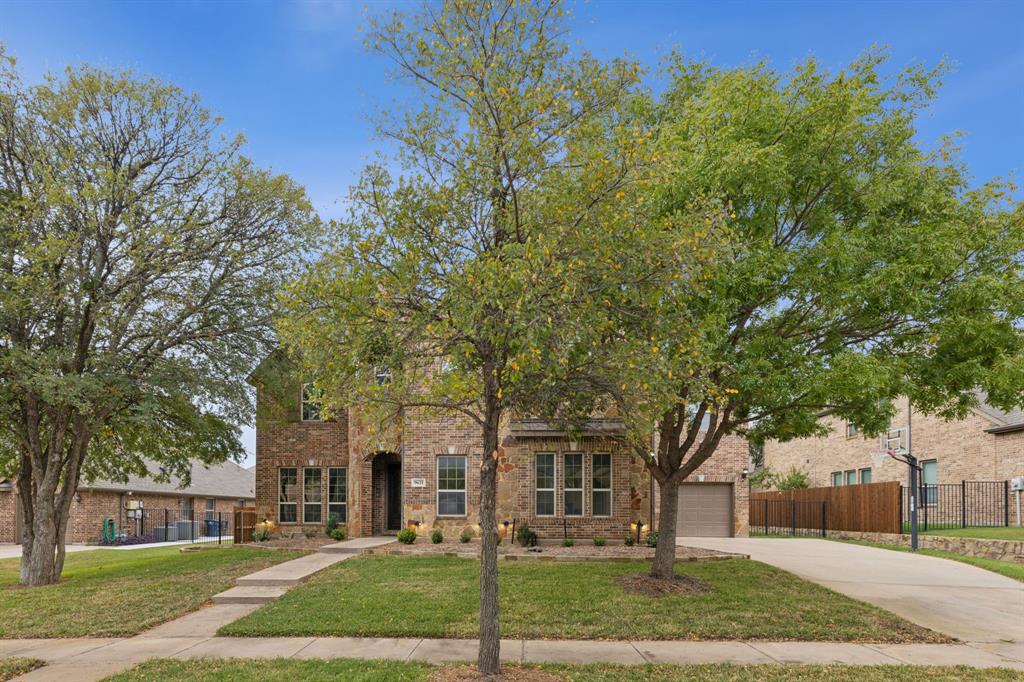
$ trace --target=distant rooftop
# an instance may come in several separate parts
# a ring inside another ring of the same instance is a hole
[[[91,489],[141,493],[157,493],[181,495],[185,494],[199,497],[254,498],[255,472],[244,468],[231,460],[219,464],[207,466],[200,462],[194,461],[191,468],[191,484],[184,489],[180,480],[172,476],[168,482],[156,482],[152,477],[159,475],[159,466],[153,462],[148,463],[150,477],[129,476],[126,483],[99,479],[89,483],[83,483],[80,487],[84,489]]]

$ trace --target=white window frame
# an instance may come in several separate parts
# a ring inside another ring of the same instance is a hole
[[[841,487],[844,483],[844,472],[840,471],[832,471],[831,474],[831,479],[832,487]]]
[[[549,518],[558,516],[557,515],[558,456],[553,452],[539,452],[534,454],[534,512],[535,516]],[[537,468],[539,456],[551,456],[552,468],[552,487],[548,488],[539,488],[538,483]],[[548,514],[541,514],[537,502],[539,492],[550,492],[552,496],[552,513]]]
[[[938,499],[938,462],[937,458],[930,458],[925,460],[921,460],[919,464],[921,468],[919,486],[922,490],[924,499],[918,502],[928,506],[936,506]],[[934,465],[935,475],[935,483],[926,483],[924,479],[924,473],[926,465]]]
[[[871,467],[866,467],[858,470],[858,482],[861,484],[871,483],[873,480],[873,472]],[[865,482],[863,479],[866,471],[871,480]]]
[[[347,485],[348,481],[347,472],[347,467],[327,467],[328,475],[327,516],[325,521],[329,522],[332,513],[332,507],[341,507],[341,515],[337,522],[342,524],[347,523]],[[342,495],[342,502],[333,502],[331,498],[332,489],[331,482],[332,472],[343,471],[344,483],[341,487]]]
[[[278,523],[285,524],[298,524],[298,517],[299,483],[298,475],[299,467],[279,467],[278,472],[277,511]],[[295,497],[294,501],[288,502],[283,502],[282,499],[283,488],[282,484],[283,472],[287,470],[295,472]],[[289,506],[295,508],[294,520],[290,521],[283,521],[281,511],[284,506]]]
[[[614,497],[612,493],[614,477],[614,459],[610,453],[591,453],[591,515],[600,518],[607,518],[614,516]],[[594,484],[594,459],[599,456],[608,458],[609,476],[609,488],[597,488]],[[593,501],[594,493],[598,492],[607,492],[609,501],[608,508],[608,514],[598,514],[595,512],[596,506]]]
[[[391,368],[385,365],[374,365],[374,381],[377,386],[383,386],[391,383],[393,379],[393,372]]]
[[[468,514],[468,497],[467,493],[468,485],[468,465],[467,456],[463,455],[438,455],[435,459],[435,479],[437,482],[435,493],[435,501],[438,518],[465,518]],[[462,480],[463,486],[461,490],[454,488],[446,488],[442,490],[441,486],[440,471],[440,462],[442,458],[453,459],[458,459],[462,461],[463,475]],[[461,493],[463,504],[463,514],[441,514],[440,496],[442,492],[447,493]]]
[[[312,394],[313,382],[306,382],[301,384],[300,393],[300,420],[303,422],[309,422],[314,423],[323,421],[323,415],[321,401],[315,400],[311,397],[307,397],[307,386]],[[311,408],[315,410],[316,417],[306,418],[306,407],[307,403]]]
[[[846,438],[850,439],[858,436],[860,432],[857,426],[851,422],[846,422]]]
[[[318,467],[304,467],[302,470],[302,484],[301,488],[302,494],[302,523],[305,525],[324,525],[323,506],[323,469]],[[320,500],[316,502],[306,502],[306,495],[307,486],[306,479],[306,471],[316,471],[318,474],[318,484]],[[315,506],[319,507],[319,518],[314,520],[307,520],[306,516],[307,506]]]
[[[563,516],[570,518],[577,518],[585,516],[586,509],[585,496],[585,458],[583,452],[564,452],[562,455],[563,471],[562,469]],[[569,467],[566,461],[568,457],[579,457],[580,488],[567,488],[566,473]],[[580,500],[580,514],[568,514],[566,507],[566,494],[571,492],[573,493],[578,492]]]
[[[853,485],[857,484],[857,470],[853,469],[854,470],[844,470],[844,485]]]

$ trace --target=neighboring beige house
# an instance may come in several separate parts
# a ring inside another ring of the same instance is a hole
[[[764,464],[774,471],[785,472],[793,467],[808,472],[811,487],[898,480],[906,482],[908,470],[906,465],[891,458],[878,458],[877,452],[886,445],[905,446],[909,436],[913,453],[921,464],[924,484],[960,483],[964,481],[1001,481],[1024,475],[1024,410],[1005,412],[983,402],[963,420],[948,421],[914,411],[908,421],[907,400],[897,400],[898,411],[891,421],[891,431],[880,437],[865,437],[853,425],[834,417],[824,418],[832,431],[824,438],[806,438],[783,443],[772,441],[765,444]]]

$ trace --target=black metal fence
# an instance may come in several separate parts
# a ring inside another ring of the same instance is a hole
[[[957,484],[933,484],[920,486],[918,493],[918,522],[920,531],[975,527],[997,527],[1010,526],[1010,490],[1009,481],[963,481]],[[903,486],[902,491],[901,513],[904,532],[909,532],[910,518],[910,487]]]
[[[231,513],[201,510],[149,509],[122,511],[119,519],[109,518],[104,521],[101,540],[101,544],[118,545],[128,545],[158,543],[176,543],[187,544],[210,543],[225,544],[233,541],[232,525],[234,517]]]
[[[789,536],[825,537],[827,525],[827,502],[760,499],[750,501],[750,536],[761,536],[783,535]]]

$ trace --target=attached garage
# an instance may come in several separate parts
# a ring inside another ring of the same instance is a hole
[[[681,486],[678,504],[677,531],[678,536],[701,537],[731,537],[733,533],[733,483],[685,483]]]

